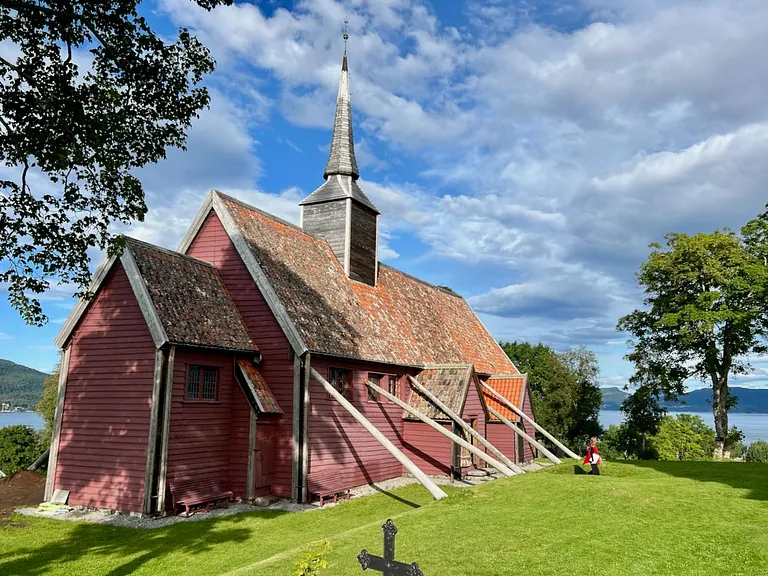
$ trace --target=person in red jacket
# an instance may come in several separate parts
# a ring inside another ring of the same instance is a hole
[[[600,475],[600,470],[599,465],[602,463],[597,445],[597,439],[592,436],[587,452],[587,454],[583,461],[583,465],[589,463],[591,467],[591,471],[587,474],[592,475]]]

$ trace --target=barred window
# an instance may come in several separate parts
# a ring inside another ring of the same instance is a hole
[[[334,389],[335,389],[340,393],[348,400],[352,400],[352,392],[351,371],[349,370],[337,368],[329,368],[329,377],[328,381]]]
[[[217,400],[217,383],[218,369],[213,367],[207,367],[196,365],[190,365],[188,372],[186,400]]]
[[[381,380],[383,379],[384,375],[376,373],[368,373],[368,381],[378,386],[381,386]],[[371,388],[367,386],[368,392],[368,400],[377,401],[379,398],[379,394]]]
[[[389,375],[388,380],[387,387],[387,391],[394,396],[398,397],[398,390],[399,376],[393,375]]]

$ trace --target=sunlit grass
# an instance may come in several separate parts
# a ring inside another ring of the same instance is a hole
[[[451,489],[449,498],[435,503],[420,486],[409,486],[394,493],[353,500],[333,508],[297,514],[261,512],[179,524],[157,530],[138,530],[15,516],[16,527],[0,527],[0,574],[74,574],[78,576],[110,574],[216,574],[289,575],[295,560],[311,541],[327,538],[331,543],[329,576],[363,574],[355,558],[362,548],[380,555],[382,542],[381,523],[392,516],[398,527],[397,556],[401,561],[417,561],[427,576],[519,574],[538,575],[604,574],[609,575],[765,575],[768,557],[768,465],[712,462],[635,464],[606,462],[600,477],[573,474],[573,463],[468,489]]]

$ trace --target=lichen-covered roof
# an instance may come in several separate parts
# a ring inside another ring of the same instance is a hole
[[[219,193],[222,203],[250,249],[306,346],[312,352],[399,365],[423,367],[428,364],[472,363],[479,374],[513,373],[517,370],[462,297],[428,284],[386,265],[379,264],[378,282],[375,287],[349,280],[326,242],[276,218]]]
[[[503,376],[494,376],[488,379],[486,384],[500,394],[515,406],[521,409],[523,408],[523,395],[525,387],[525,375],[505,375]],[[504,417],[513,422],[518,420],[519,416],[507,407],[490,392],[481,387],[484,399],[487,405],[497,411]],[[495,416],[491,415],[492,420],[498,420]]]
[[[269,414],[282,414],[283,412],[273,395],[266,382],[260,373],[257,367],[252,361],[245,359],[238,359],[238,365],[241,374],[245,379],[248,389],[253,396],[259,410],[264,413]]]
[[[126,248],[134,258],[155,310],[170,343],[176,344],[245,351],[257,349],[249,336],[241,316],[226,289],[216,268],[210,264],[181,254],[126,237]]]
[[[445,406],[458,415],[462,414],[468,390],[472,377],[472,370],[471,365],[441,368],[429,368],[421,371],[415,379],[420,384],[428,391],[442,402]],[[411,394],[409,400],[409,405],[433,420],[450,420],[450,417],[437,407],[424,395],[411,385]],[[403,411],[403,419],[415,420],[416,418],[407,412]]]

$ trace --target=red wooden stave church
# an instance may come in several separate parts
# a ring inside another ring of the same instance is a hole
[[[534,451],[486,409],[490,406],[532,436],[533,428],[482,388],[483,381],[533,418],[526,381],[462,298],[378,262],[378,211],[357,184],[359,174],[354,152],[346,54],[343,61],[330,154],[324,173],[325,183],[301,203],[298,227],[216,191],[210,193],[176,252],[127,238],[122,255],[106,260],[94,276],[91,299],[78,302],[55,341],[64,353],[45,498],[58,489],[69,491],[69,504],[147,514],[169,511],[171,484],[189,480],[213,480],[242,500],[271,494],[300,501],[403,475],[405,467],[376,436],[381,435],[426,474],[461,475],[483,462],[367,386],[371,380],[439,424],[477,445],[450,417],[410,384],[410,375],[515,463],[531,461]],[[312,373],[314,369],[379,432],[371,435]]]

